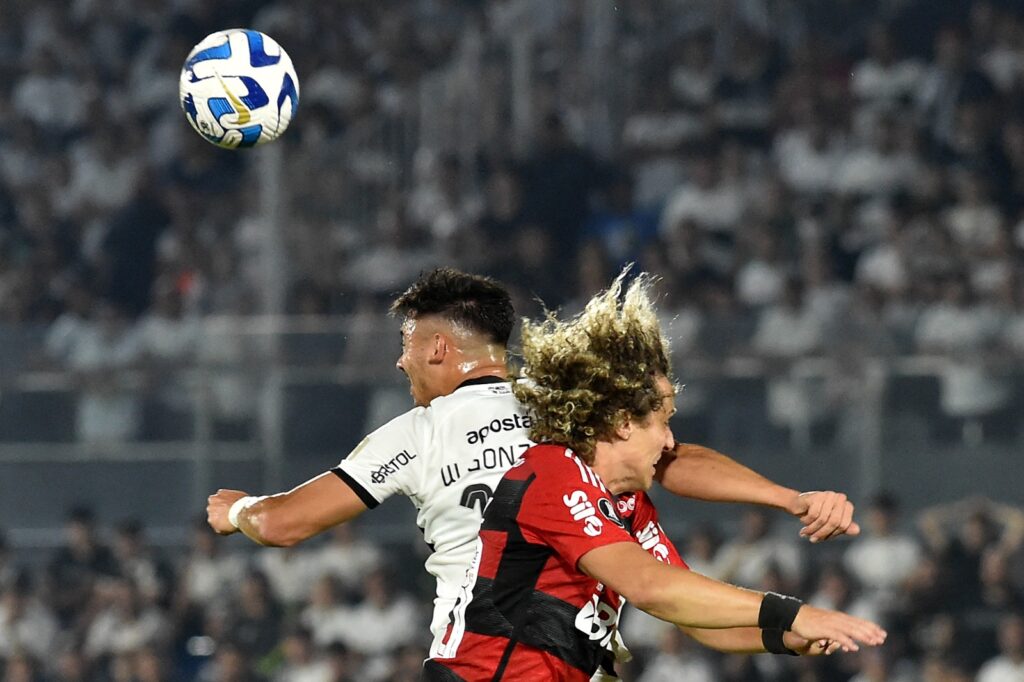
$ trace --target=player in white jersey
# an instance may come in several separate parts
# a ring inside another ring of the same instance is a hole
[[[528,437],[529,417],[510,392],[506,348],[515,319],[508,292],[493,280],[443,267],[424,275],[393,303],[392,312],[402,318],[402,350],[397,366],[407,374],[416,407],[369,434],[338,466],[286,492],[253,498],[242,491],[222,489],[208,498],[208,522],[217,533],[228,534],[240,531],[258,543],[271,546],[291,546],[336,525],[348,521],[397,493],[409,497],[418,510],[417,522],[434,551],[425,566],[438,582],[431,628],[436,649],[473,553],[483,510],[498,480],[531,444]],[[753,503],[776,507],[799,517],[804,525],[800,533],[813,541],[859,532],[850,503],[843,494],[829,491],[803,493],[774,483],[718,452],[699,446],[681,444],[660,459],[658,481],[672,493],[697,499]]]
[[[431,626],[432,633],[442,632],[475,551],[475,540],[485,507],[502,475],[532,444],[525,432],[532,422],[512,394],[509,384],[499,377],[487,376],[465,381],[453,393],[433,399],[428,408],[417,408],[404,414],[372,433],[357,450],[333,470],[370,509],[394,493],[409,496],[418,509],[417,522],[433,551],[424,565],[437,580],[437,594]]]

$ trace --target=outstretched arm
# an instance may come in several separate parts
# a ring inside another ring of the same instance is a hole
[[[853,506],[842,492],[826,491],[801,492],[775,483],[722,453],[701,445],[678,443],[673,451],[664,453],[658,465],[657,478],[666,489],[677,495],[707,501],[752,503],[781,509],[800,519],[804,525],[799,534],[817,543],[839,535],[857,535],[860,531],[859,525],[853,521]]]
[[[252,540],[262,545],[285,547],[293,545],[341,523],[351,520],[367,509],[366,505],[347,484],[332,472],[326,472],[287,492],[260,498],[250,498],[244,491],[221,489],[208,498],[208,522],[215,531],[225,535],[240,531]],[[229,511],[238,502],[235,520],[229,519]]]
[[[774,610],[774,617],[766,618],[761,604],[769,599],[762,593],[719,582],[688,570],[659,562],[634,542],[620,542],[595,548],[582,556],[578,563],[580,570],[622,595],[637,607],[656,617],[681,626],[718,629],[756,626],[790,631],[807,640],[826,640],[837,643],[845,651],[858,651],[858,642],[867,645],[880,645],[887,635],[877,624],[839,612],[816,608],[805,604],[788,613],[788,619],[779,619],[780,611]]]
[[[722,652],[748,654],[765,653],[766,649],[763,643],[761,629],[754,627],[744,627],[720,629],[699,628],[683,626],[679,628],[696,641],[705,646]],[[829,655],[840,648],[840,643],[828,640],[807,640],[792,632],[785,632],[782,637],[784,646],[796,654],[804,656]]]

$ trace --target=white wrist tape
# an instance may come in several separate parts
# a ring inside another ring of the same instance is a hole
[[[267,496],[245,496],[235,501],[229,509],[228,514],[228,521],[233,527],[238,528],[238,517],[241,512],[254,504],[264,499]]]

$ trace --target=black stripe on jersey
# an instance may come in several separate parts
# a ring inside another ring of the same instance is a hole
[[[589,674],[596,671],[604,651],[597,641],[593,642],[574,625],[579,608],[554,596],[534,589],[546,564],[554,553],[552,548],[526,542],[516,520],[526,491],[536,476],[532,474],[520,482],[504,478],[499,484],[485,514],[482,529],[506,533],[506,544],[493,578],[478,576],[466,614],[466,630],[477,634],[511,639],[509,653],[516,643],[532,647],[553,655],[568,664]]]
[[[478,577],[473,593],[473,598],[466,609],[466,630],[474,633],[491,637],[507,638],[550,654],[572,666],[589,673],[593,673],[601,662],[604,650],[597,642],[593,642],[574,626],[579,608],[553,596],[533,589],[534,582],[520,588],[518,593],[509,592],[507,596],[513,613],[504,610],[497,605],[497,587],[494,580]]]
[[[516,519],[524,496],[528,488],[536,478],[536,474],[530,474],[526,479],[520,480],[510,479],[506,477],[501,479],[485,511],[481,530],[493,530],[503,532],[514,532],[518,538],[522,539]]]
[[[370,509],[377,507],[380,503],[360,484],[349,474],[339,467],[336,467],[330,470],[350,487],[365,505]]]
[[[420,679],[423,682],[466,682],[466,680],[448,668],[432,659],[428,659],[424,663]]]

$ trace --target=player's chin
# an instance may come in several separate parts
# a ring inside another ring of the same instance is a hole
[[[647,491],[651,489],[655,476],[655,467],[652,465],[649,470],[641,478],[641,483],[640,490]]]

